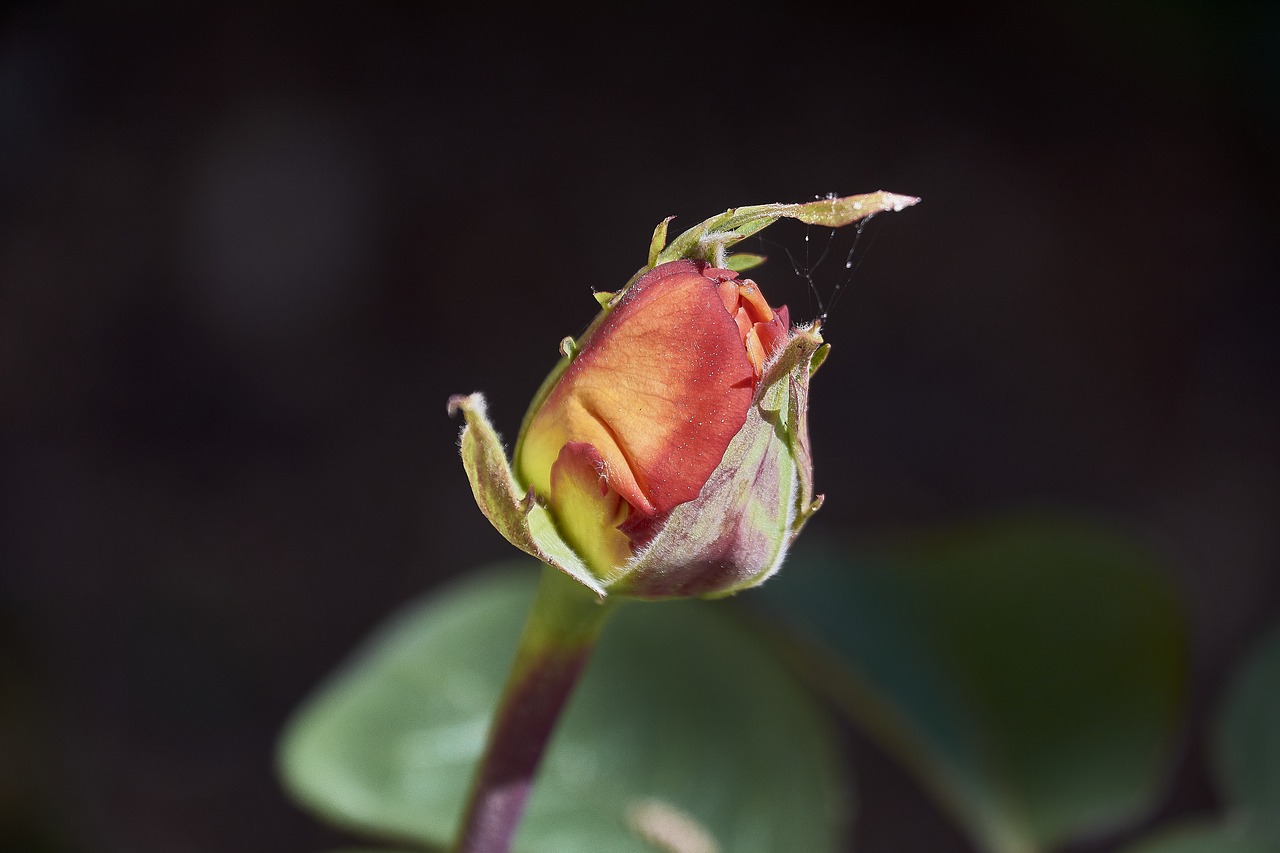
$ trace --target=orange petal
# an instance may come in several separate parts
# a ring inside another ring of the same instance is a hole
[[[741,301],[751,315],[753,322],[770,322],[775,314],[753,280],[745,280],[738,285],[739,293]]]
[[[722,282],[718,285],[718,291],[721,297],[726,311],[731,314],[736,314],[740,302],[737,282],[730,279]]]
[[[765,324],[757,324],[747,335],[745,342],[747,352],[756,374],[760,375],[768,356],[758,330]]]
[[[751,337],[757,339],[763,358],[757,366],[759,370],[764,361],[773,356],[790,338],[789,312],[786,306],[782,306],[773,315],[771,321],[757,323],[753,326]]]
[[[753,322],[745,308],[738,308],[734,316],[740,334],[745,343],[747,337],[751,330]]]
[[[696,497],[744,421],[753,396],[756,377],[734,318],[726,311],[717,280],[704,275],[696,262],[684,260],[658,266],[630,287],[620,303],[597,325],[528,426],[517,463],[521,477],[541,494],[548,494],[552,466],[567,442],[589,442],[600,454],[609,485],[639,513],[651,517]]]

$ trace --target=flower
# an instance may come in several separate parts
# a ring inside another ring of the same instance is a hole
[[[772,309],[756,284],[728,267],[725,247],[782,216],[837,225],[915,201],[881,193],[800,205],[769,205],[734,210],[701,224],[665,247],[666,222],[656,230],[648,265],[616,294],[596,294],[603,309],[579,341],[562,341],[562,359],[535,396],[517,440],[512,471],[479,394],[451,399],[450,411],[463,411],[462,456],[479,506],[496,528],[519,548],[560,569],[600,594],[653,598],[726,595],[760,583],[777,570],[791,541],[822,501],[814,496],[806,417],[809,379],[828,353],[817,324],[792,328],[786,308]],[[755,256],[734,256],[740,269]]]

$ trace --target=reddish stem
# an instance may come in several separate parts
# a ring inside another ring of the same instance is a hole
[[[455,847],[455,853],[508,853],[544,752],[560,716],[594,648],[597,635],[610,608],[600,603],[595,595],[554,568],[546,567],[521,638],[514,664],[490,730]]]

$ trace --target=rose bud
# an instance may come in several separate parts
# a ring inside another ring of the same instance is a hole
[[[450,411],[461,410],[467,421],[461,440],[463,460],[480,508],[507,540],[599,593],[648,598],[727,595],[760,583],[777,570],[791,541],[822,501],[814,496],[806,419],[809,379],[828,353],[817,324],[791,328],[787,308],[772,308],[755,283],[722,266],[751,256],[725,257],[725,246],[783,216],[835,226],[915,201],[881,193],[800,205],[773,205],[736,209],[685,233],[664,251],[665,222],[655,234],[649,265],[617,294],[596,294],[603,309],[578,342],[564,340],[562,359],[533,400],[515,447],[513,472],[478,394],[451,399]]]

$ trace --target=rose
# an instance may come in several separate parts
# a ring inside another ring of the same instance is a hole
[[[646,264],[620,292],[596,294],[602,310],[579,342],[564,338],[561,360],[534,397],[516,443],[513,472],[479,394],[451,398],[449,408],[467,418],[459,440],[464,466],[480,509],[510,542],[546,563],[476,772],[454,849],[460,853],[504,853],[509,850],[542,754],[617,595],[647,598],[726,595],[761,582],[777,569],[789,544],[822,500],[814,498],[806,422],[809,380],[828,353],[817,324],[793,329],[785,308],[774,311],[754,283],[737,274],[764,259],[748,255],[727,256],[726,248],[784,216],[832,228],[916,202],[908,197],[878,193],[795,205],[765,205],[735,209],[705,221],[666,245],[666,220],[655,230]]]
[[[822,501],[814,496],[806,420],[809,380],[828,352],[817,324],[791,328],[787,308],[772,309],[755,283],[728,269],[725,247],[783,216],[834,226],[913,203],[915,199],[878,193],[799,205],[770,205],[732,210],[685,233],[665,248],[666,222],[656,230],[648,265],[617,294],[596,294],[603,309],[578,343],[566,337],[561,346],[563,357],[534,398],[516,443],[513,473],[479,394],[451,399],[450,411],[461,410],[468,421],[461,436],[462,457],[480,508],[509,541],[599,593],[648,598],[725,595],[758,584],[777,570],[789,544]],[[739,269],[759,260],[742,254],[731,259]]]
[[[816,329],[790,329],[786,307],[773,311],[754,282],[738,280],[738,273],[685,259],[656,266],[607,303],[600,316],[532,404],[514,456],[516,479],[546,511],[564,544],[582,563],[568,568],[581,579],[583,569],[603,590],[644,597],[726,594],[759,582],[777,569],[787,545],[818,503],[813,499],[804,412],[811,361],[823,345]],[[457,402],[464,411],[476,409],[475,397]]]

